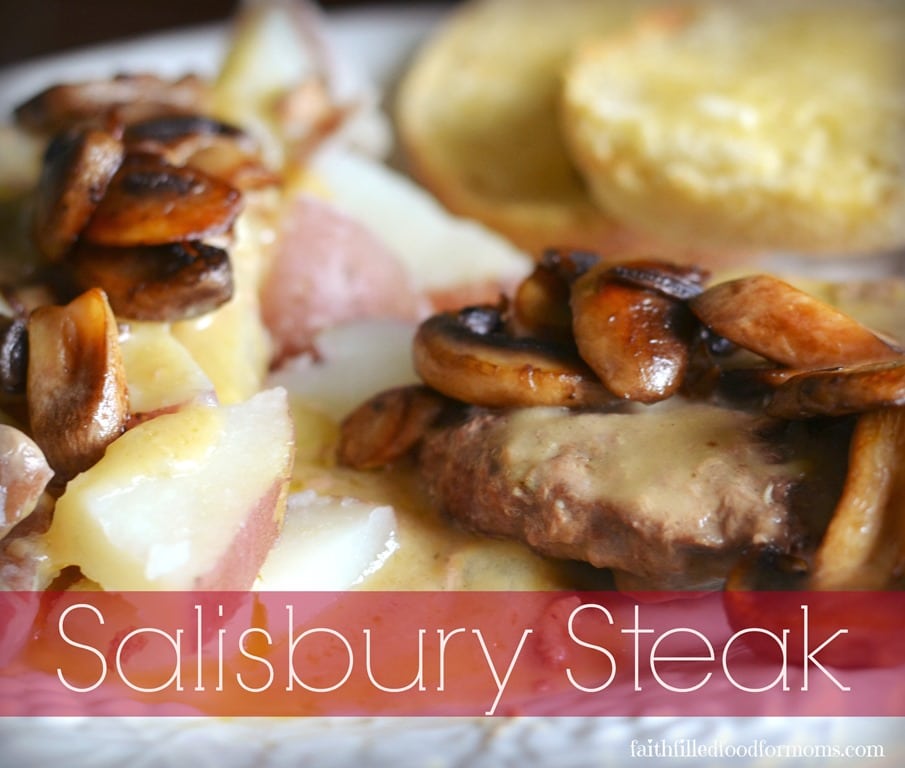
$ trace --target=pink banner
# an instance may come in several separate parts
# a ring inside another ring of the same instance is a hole
[[[905,716],[905,593],[726,592],[709,594],[580,592],[111,593],[91,592],[35,593],[0,592],[0,715],[196,714],[217,716],[576,715],[736,715]]]

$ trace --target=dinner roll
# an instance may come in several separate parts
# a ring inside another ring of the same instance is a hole
[[[455,213],[475,218],[506,235],[519,246],[535,254],[551,244],[593,248],[621,248],[637,243],[638,239],[592,202],[584,182],[570,160],[560,130],[558,111],[562,69],[580,40],[621,30],[637,10],[651,5],[608,0],[470,0],[450,15],[415,56],[398,90],[395,112],[400,142],[411,173]]]
[[[688,244],[790,250],[818,254],[843,254],[890,250],[905,244],[905,5],[899,0],[821,0],[786,2],[719,3],[678,16],[653,15],[628,35],[584,46],[566,69],[561,122],[571,151],[600,206],[628,225]]]

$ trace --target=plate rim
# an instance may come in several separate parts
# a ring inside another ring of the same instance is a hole
[[[67,75],[65,79],[110,75],[119,71],[133,71],[153,59],[160,66],[160,51],[179,52],[167,60],[164,74],[185,74],[188,70],[213,75],[225,50],[230,19],[72,49],[0,68],[0,123],[8,122],[14,105]],[[460,733],[464,720],[480,726],[482,743],[492,749],[501,748],[500,759],[517,759],[521,765],[545,765],[551,755],[534,751],[532,763],[520,759],[503,741],[508,738],[524,738],[527,729],[538,728],[541,733],[548,722],[558,729],[567,719],[571,728],[589,727],[590,733],[598,732],[598,740],[589,737],[586,746],[597,756],[601,747],[623,745],[627,754],[630,733],[616,733],[624,726],[649,735],[686,718],[635,717],[607,718],[604,723],[595,722],[600,718],[535,718],[304,718],[304,725],[315,729],[338,726],[341,739],[354,730],[359,739],[368,733],[411,732],[414,720],[426,729],[448,727],[450,735]],[[342,56],[348,41],[366,34],[371,40],[395,40],[393,54],[360,46],[355,66],[364,67],[379,88],[385,88],[399,65],[450,7],[448,3],[419,3],[413,6],[396,3],[377,7],[335,9],[324,11],[326,39]],[[57,737],[82,731],[85,718],[0,718],[0,735],[32,731],[32,738],[18,740],[51,750],[56,758],[62,755]],[[797,728],[788,731],[790,740],[794,731],[799,742],[804,731],[851,742],[858,738],[858,730],[849,730],[857,718],[805,718],[795,721]],[[736,718],[732,721],[745,721],[746,734],[726,736],[722,719],[714,732],[723,734],[724,739],[741,740],[759,732],[772,732],[776,726],[791,722],[786,718]],[[135,727],[135,719],[104,718],[108,749],[123,742],[123,734]],[[291,727],[277,718],[243,718],[243,724],[253,724],[256,732],[276,734]],[[231,725],[213,718],[160,719],[172,725],[183,719],[197,733],[223,725],[226,730]],[[897,749],[895,756],[905,752],[903,745],[893,743],[893,736],[901,737],[902,718],[886,718],[874,725],[888,728],[888,745]],[[610,765],[636,766],[645,762],[614,755]],[[22,753],[18,758],[34,760],[41,755]],[[232,738],[237,742],[248,734],[244,728]],[[218,743],[223,746],[232,742],[221,734]],[[121,764],[121,757],[114,756],[109,765]],[[36,738],[32,728],[51,738]],[[93,765],[90,755],[84,765]],[[254,757],[247,765],[258,765]],[[745,759],[732,762],[744,766]],[[110,62],[127,62],[124,67]]]

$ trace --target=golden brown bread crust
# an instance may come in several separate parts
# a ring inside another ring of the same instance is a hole
[[[670,249],[653,234],[640,235],[595,205],[567,152],[560,130],[558,109],[561,72],[577,43],[588,36],[618,34],[638,10],[656,3],[602,2],[598,0],[471,0],[454,13],[421,48],[401,83],[395,106],[398,137],[410,172],[453,212],[480,220],[535,256],[551,245],[613,252],[663,252]],[[688,258],[701,260],[701,253],[688,253]]]
[[[588,182],[596,202],[628,226],[662,233],[673,241],[703,248],[737,247],[833,256],[892,250],[905,244],[905,33],[905,6],[895,0],[802,2],[724,3],[669,18],[647,15],[626,35],[601,41],[578,52],[566,70],[562,127],[573,157]]]
[[[413,175],[455,213],[479,219],[535,256],[550,245],[659,256],[721,267],[780,249],[825,257],[893,250],[905,243],[905,113],[903,71],[905,7],[893,0],[750,3],[650,0],[628,4],[611,0],[470,0],[455,11],[418,52],[398,91],[395,112],[401,149]]]

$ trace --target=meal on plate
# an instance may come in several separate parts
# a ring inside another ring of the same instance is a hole
[[[411,60],[389,122],[366,81],[344,82],[325,46],[312,8],[276,0],[243,11],[217,78],[122,73],[98,80],[55,83],[21,103],[2,135],[2,294],[0,304],[2,410],[0,584],[12,589],[537,589],[614,585],[620,589],[713,589],[775,580],[813,589],[896,588],[905,580],[905,281],[896,251],[905,244],[905,104],[898,61],[905,17],[898,3],[702,4],[472,0],[453,12]],[[411,178],[385,161],[393,127]],[[837,258],[841,281],[820,273],[828,254]]]

